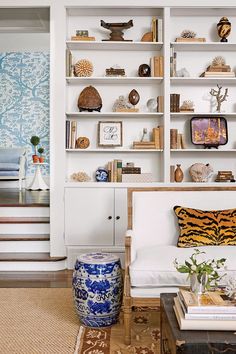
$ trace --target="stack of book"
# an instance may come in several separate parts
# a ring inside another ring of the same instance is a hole
[[[175,40],[175,42],[206,42],[206,38],[202,37],[193,37],[189,38],[181,37],[177,37]]]
[[[77,132],[77,121],[74,121],[66,120],[66,149],[72,149],[76,148]]]
[[[170,111],[173,112],[179,112],[180,110],[180,94],[178,94],[172,93],[174,94],[170,94]]]
[[[93,36],[89,36],[89,34],[88,30],[77,30],[76,33],[76,35],[71,37],[71,40],[74,41],[95,41],[95,37]]]
[[[235,331],[236,327],[236,303],[231,301],[222,291],[210,291],[200,295],[197,295],[187,290],[180,289],[177,295],[174,299],[174,310],[179,326],[181,330],[214,330]]]
[[[114,159],[116,160],[110,161],[109,161],[107,166],[108,174],[108,182],[122,182],[122,160]]]
[[[155,56],[150,59],[151,77],[163,77],[164,73],[163,56]]]
[[[183,134],[178,132],[178,129],[170,129],[170,148],[173,149],[186,149],[186,145],[185,140]]]
[[[231,70],[231,69],[230,65],[210,65],[206,70],[201,76],[210,78],[231,77],[235,77],[235,72]]]
[[[171,47],[170,60],[170,75],[171,77],[175,77],[176,75],[177,58],[177,53],[173,51],[173,47]]]
[[[164,96],[158,96],[157,99],[157,112],[161,112],[161,114],[164,110]]]
[[[218,171],[218,173],[216,177],[215,182],[229,182],[233,180],[234,180],[234,174],[233,176],[232,171]]]
[[[157,18],[153,17],[152,20],[151,30],[152,32],[153,38],[153,42],[162,42],[163,40],[163,34],[162,29],[163,23],[161,18]]]

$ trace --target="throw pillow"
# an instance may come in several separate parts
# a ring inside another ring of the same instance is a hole
[[[174,206],[174,210],[179,222],[180,232],[177,247],[194,247],[214,245],[236,245],[236,209],[206,211],[178,206]]]

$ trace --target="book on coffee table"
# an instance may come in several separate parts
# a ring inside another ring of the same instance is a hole
[[[174,297],[174,304],[173,308],[176,316],[177,321],[181,330],[206,330],[231,331],[235,331],[236,329],[236,320],[214,319],[216,320],[208,319],[186,319],[184,315],[184,313],[181,307],[178,297]]]

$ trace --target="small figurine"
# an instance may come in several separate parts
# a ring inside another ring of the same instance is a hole
[[[217,106],[216,111],[220,113],[221,109],[221,105],[223,101],[226,101],[226,99],[228,96],[228,88],[225,89],[225,91],[224,95],[222,94],[221,93],[222,86],[219,86],[217,83],[218,91],[214,89],[211,89],[210,93],[211,95],[216,97],[217,102]]]
[[[217,26],[218,34],[221,39],[221,42],[228,42],[227,38],[229,35],[231,31],[231,24],[228,19],[227,17],[222,17],[218,23]]]
[[[142,142],[149,141],[148,137],[147,128],[143,128],[143,133],[142,137],[140,141]]]

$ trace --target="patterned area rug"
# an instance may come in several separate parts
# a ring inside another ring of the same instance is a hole
[[[118,323],[110,328],[102,328],[98,329],[94,328],[88,328],[81,325],[77,339],[75,354],[160,354],[160,314],[159,309],[136,308],[132,315],[132,345],[128,346],[124,345],[124,333],[123,318],[122,313]]]

